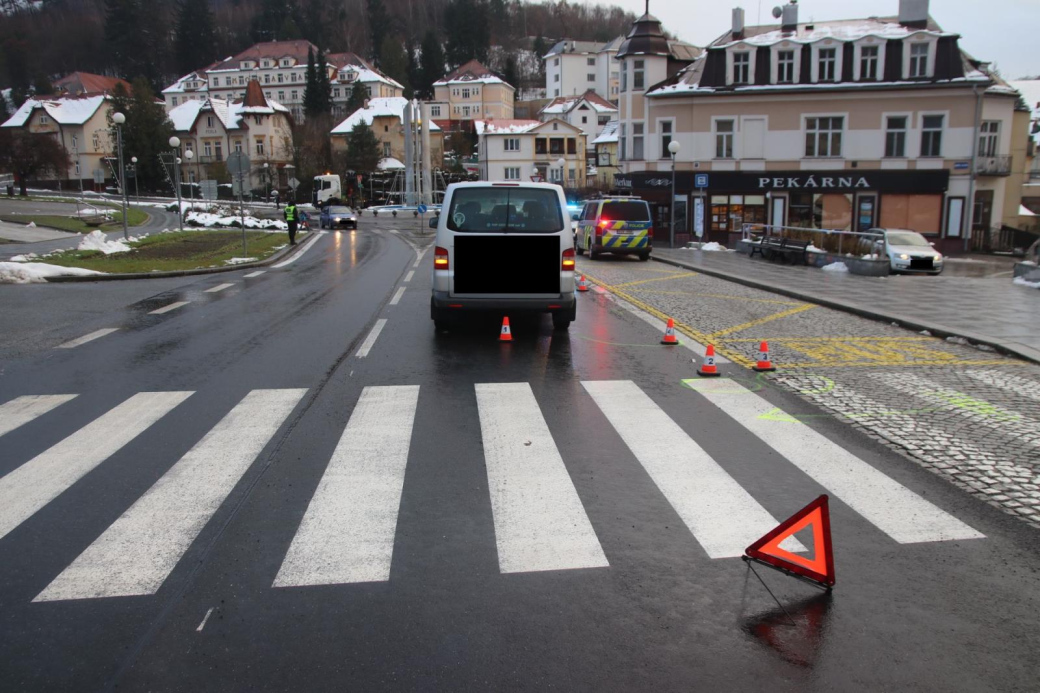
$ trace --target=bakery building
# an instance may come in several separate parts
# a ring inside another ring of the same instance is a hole
[[[670,75],[660,24],[651,14],[640,17],[619,53],[623,89],[619,103],[619,169],[614,186],[650,200],[661,236],[670,225],[673,159],[668,146],[674,141],[676,242],[695,237],[732,243],[746,223],[857,231],[873,227],[909,228],[927,235],[946,252],[971,248],[971,236],[983,236],[1004,224],[1009,175],[1022,163],[1016,160],[1020,100],[1017,92],[992,71],[960,50],[959,35],[943,31],[928,15],[926,0],[901,0],[899,16],[809,23],[798,22],[799,4],[784,5],[779,25],[746,27],[739,7],[733,14],[733,26],[691,63]],[[662,76],[639,91],[632,77],[636,66]]]

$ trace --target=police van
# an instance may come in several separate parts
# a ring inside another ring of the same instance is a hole
[[[650,209],[648,203],[640,198],[628,196],[612,196],[587,202],[578,221],[576,248],[578,255],[588,252],[590,259],[597,260],[602,253],[637,255],[642,262],[648,260],[652,249],[653,233]]]

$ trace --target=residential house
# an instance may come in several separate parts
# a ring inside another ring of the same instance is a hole
[[[617,164],[618,152],[618,139],[619,121],[612,119],[590,143],[594,150],[590,158],[592,164],[589,175],[588,186],[604,189],[608,189],[614,186],[615,176],[619,171]]]
[[[547,98],[581,95],[591,90],[616,102],[619,92],[619,66],[615,59],[619,47],[623,41],[623,37],[618,37],[612,41],[604,43],[566,39],[557,42],[542,58],[545,62],[545,94]]]
[[[959,50],[959,35],[944,31],[929,17],[927,0],[901,0],[897,17],[799,23],[796,2],[783,6],[780,25],[745,26],[743,10],[734,10],[732,28],[713,42],[695,61],[677,71],[659,20],[648,14],[639,17],[618,53],[621,75],[618,188],[635,192],[652,202],[658,226],[668,227],[672,163],[667,146],[678,142],[676,207],[694,211],[678,219],[677,240],[692,232],[718,241],[733,241],[745,222],[856,231],[874,227],[911,228],[930,236],[943,250],[964,249],[972,232],[984,237],[1005,218],[1005,188],[1011,172],[1017,92],[981,63]]]
[[[557,97],[545,105],[539,112],[539,119],[543,121],[558,118],[578,127],[591,139],[596,137],[611,120],[617,120],[618,110],[616,106],[591,90],[579,95]]]
[[[485,119],[512,119],[514,115],[514,97],[515,89],[476,60],[471,60],[434,83],[434,97],[430,102],[431,117],[444,129],[458,129],[461,123]]]
[[[0,127],[14,128],[33,133],[47,133],[53,135],[62,145],[70,159],[69,167],[57,177],[61,180],[85,181],[88,187],[93,185],[95,171],[100,171],[101,179],[114,178],[114,171],[108,163],[115,155],[115,141],[106,117],[111,110],[111,99],[104,95],[82,96],[70,96],[66,95],[40,99],[30,98],[5,122]]]
[[[338,152],[346,149],[349,136],[354,127],[359,123],[364,123],[370,127],[379,141],[385,168],[395,168],[403,165],[405,160],[404,125],[403,113],[409,101],[403,97],[372,98],[365,107],[356,111],[331,130],[332,148]],[[443,161],[444,151],[444,134],[440,127],[431,119],[429,123],[430,134],[431,162],[434,167],[439,167]]]
[[[56,95],[66,95],[79,96],[103,94],[110,94],[115,90],[116,86],[121,84],[129,95],[131,91],[131,86],[129,82],[117,77],[109,77],[85,72],[77,71],[52,82],[52,86]]]
[[[318,49],[313,43],[303,40],[258,43],[239,53],[182,77],[162,91],[168,111],[187,100],[204,100],[208,96],[215,96],[225,100],[245,99],[245,87],[254,79],[260,84],[267,99],[287,106],[297,122],[303,119],[303,100],[306,82],[306,71],[309,51],[317,55]],[[370,97],[402,96],[404,87],[381,72],[365,60],[352,52],[326,55],[326,69],[332,85],[333,112],[334,116],[343,116],[347,100],[355,87],[364,88]]]
[[[476,120],[474,124],[479,141],[481,176],[482,180],[513,181],[538,179],[558,183],[568,188],[583,188],[587,186],[586,165],[586,135],[577,127],[557,118],[544,122],[536,120],[488,120]]]
[[[170,111],[169,116],[181,141],[180,150],[182,180],[189,182],[221,178],[226,174],[225,162],[228,155],[234,152],[245,152],[251,161],[249,188],[258,188],[269,185],[273,188],[286,188],[292,173],[292,155],[291,114],[286,106],[267,99],[259,82],[254,79],[247,84],[245,100],[232,101],[211,95],[204,101],[191,99]],[[189,150],[193,155],[190,159],[185,155]]]

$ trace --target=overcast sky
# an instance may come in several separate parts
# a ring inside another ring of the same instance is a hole
[[[1040,74],[1040,53],[1037,49],[1037,30],[1040,25],[1040,0],[930,0],[930,13],[944,30],[962,35],[961,47],[977,59],[996,63],[1005,78],[1013,79]],[[732,7],[744,7],[748,25],[773,23],[771,8],[787,1],[772,0],[650,0],[650,12],[661,20],[666,30],[684,40],[699,46],[705,45],[730,28]],[[799,5],[799,21],[859,18],[873,16],[893,16],[898,14],[899,0],[800,0]],[[639,15],[643,13],[645,0],[570,0],[575,3],[618,5]]]

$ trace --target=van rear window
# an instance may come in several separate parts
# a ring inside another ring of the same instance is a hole
[[[616,221],[650,221],[648,206],[645,202],[639,201],[621,201],[617,202],[604,202],[600,217]]]
[[[476,187],[458,189],[453,193],[446,226],[453,231],[474,233],[508,231],[532,233],[554,233],[563,230],[563,220],[558,193],[549,189],[514,187]]]

